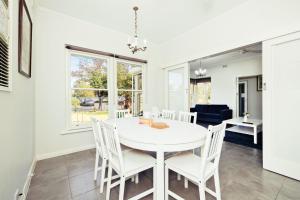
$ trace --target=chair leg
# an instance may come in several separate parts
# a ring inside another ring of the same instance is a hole
[[[179,174],[177,174],[177,180],[180,181],[181,179],[181,175]]]
[[[188,186],[188,179],[186,177],[184,180],[184,186],[187,190]]]
[[[97,150],[96,151],[95,165],[94,170],[94,178],[95,182],[97,179],[97,175],[99,164],[99,154]]]
[[[119,195],[119,200],[123,200],[124,198],[125,183],[126,180],[124,176],[122,176],[120,180],[120,184]]]
[[[165,200],[168,200],[169,194],[168,195],[169,191],[169,171],[166,165],[165,168]]]
[[[220,186],[219,173],[217,169],[214,175],[215,188],[216,192],[216,198],[217,200],[221,200],[221,191]]]
[[[199,192],[200,200],[205,200],[205,184],[203,184],[202,181],[199,185]]]
[[[110,200],[110,194],[111,184],[112,172],[112,168],[110,163],[109,162],[108,176],[107,185],[106,200]]]
[[[107,159],[102,159],[101,175],[100,184],[100,193],[103,193],[104,184],[105,180],[106,167],[107,163]]]
[[[135,184],[138,184],[139,182],[139,174],[136,174],[135,177]]]
[[[157,170],[155,165],[153,168],[153,189],[154,187],[153,198],[154,200],[157,199],[157,189],[156,184],[157,186]]]

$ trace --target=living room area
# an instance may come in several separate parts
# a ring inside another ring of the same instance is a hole
[[[225,140],[226,141],[258,149],[262,149],[262,60],[262,44],[258,43],[253,45],[242,47],[225,52],[194,60],[189,63],[190,86],[189,103],[191,112],[197,112],[197,123],[206,127],[209,125],[219,124],[225,121],[227,125]]]

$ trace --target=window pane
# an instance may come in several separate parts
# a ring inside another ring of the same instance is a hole
[[[211,100],[211,82],[209,81],[205,82],[200,82],[191,84],[190,91],[190,98],[191,106],[193,107],[197,104],[209,104]]]
[[[118,109],[129,109],[131,113],[132,107],[131,108],[132,103],[132,92],[130,91],[119,91],[118,94]]]
[[[118,89],[135,90],[142,90],[142,67],[138,65],[135,65],[124,63],[117,62],[117,85]]]
[[[140,116],[143,110],[143,98],[142,92],[128,91],[119,91],[118,94],[118,109],[129,109],[131,114],[134,116]]]
[[[133,114],[134,116],[138,116],[142,114],[143,108],[143,97],[142,92],[133,92]]]
[[[100,119],[107,119],[108,117],[108,91],[98,90],[97,91],[91,90],[86,90],[74,89],[76,90],[72,90],[72,124],[75,125],[83,124],[87,124],[91,121],[90,118],[92,117],[96,117]]]
[[[80,55],[76,54],[72,54],[71,57],[71,87],[74,88],[88,88],[107,89],[107,60],[96,57]]]

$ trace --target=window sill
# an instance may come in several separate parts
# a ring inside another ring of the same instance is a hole
[[[75,134],[88,132],[92,131],[92,128],[90,127],[82,127],[80,128],[72,128],[64,130],[61,132],[61,135],[66,135]]]

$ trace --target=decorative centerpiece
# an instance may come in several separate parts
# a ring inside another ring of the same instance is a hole
[[[246,112],[244,115],[243,122],[248,122],[248,118],[250,117],[250,113]]]
[[[153,122],[153,119],[141,117],[139,120],[139,123],[142,124],[148,125],[151,126]]]
[[[169,125],[165,124],[167,123],[161,122],[154,122],[153,119],[141,117],[139,120],[139,124],[142,124],[150,126],[151,128],[162,129],[169,128]]]
[[[167,123],[161,122],[153,122],[150,126],[150,127],[158,129],[162,129],[169,128],[169,125],[165,124]]]

